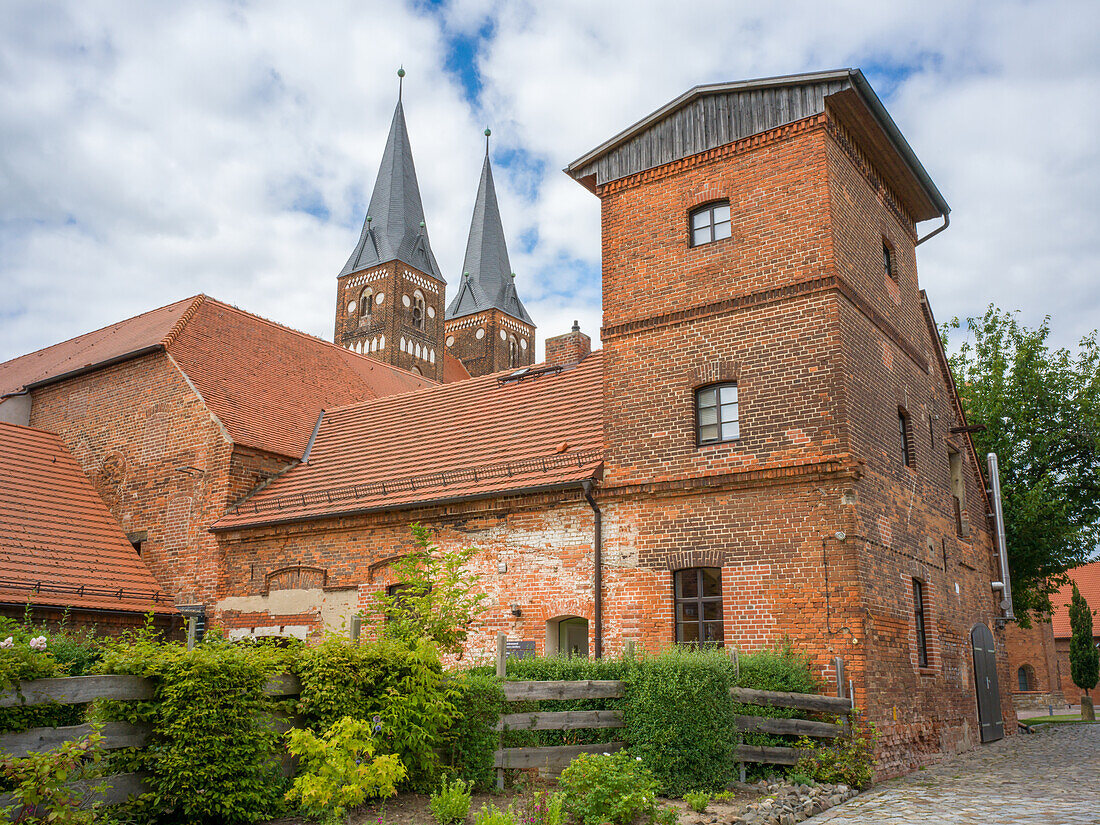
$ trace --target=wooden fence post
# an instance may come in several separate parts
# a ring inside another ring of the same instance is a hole
[[[845,671],[844,660],[840,657],[835,657],[834,661],[837,683],[837,698],[845,698]]]
[[[496,676],[503,680],[506,676],[507,636],[504,632],[498,632],[496,640]],[[499,766],[496,770],[496,785],[497,789],[502,791],[504,788],[504,768]]]
[[[635,644],[634,640],[626,640],[624,646],[624,654],[626,658],[633,658],[635,653]]]
[[[352,642],[358,643],[361,634],[362,620],[361,616],[356,615],[351,617],[351,620],[349,628],[349,635]]]
[[[735,683],[739,683],[739,654],[737,648],[731,648],[731,653],[730,653],[735,673]]]

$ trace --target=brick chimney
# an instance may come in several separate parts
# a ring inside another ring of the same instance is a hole
[[[578,322],[574,321],[571,332],[545,340],[545,363],[548,366],[579,364],[591,351],[591,338],[580,331]]]

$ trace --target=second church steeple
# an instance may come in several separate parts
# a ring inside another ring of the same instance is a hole
[[[461,278],[456,295],[447,308],[446,323],[447,346],[450,352],[460,358],[471,375],[480,375],[507,369],[533,364],[535,326],[519,298],[515,285],[515,276],[511,269],[494,183],[488,145],[490,130],[486,129],[486,151],[473,212]]]

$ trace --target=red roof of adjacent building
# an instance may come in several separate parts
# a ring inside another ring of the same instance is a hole
[[[1100,560],[1068,570],[1069,577],[1077,584],[1079,591],[1093,611],[1100,610]],[[1052,619],[1053,633],[1056,638],[1070,638],[1072,634],[1069,619],[1069,606],[1072,596],[1072,584],[1067,583],[1052,598],[1055,609]],[[1100,636],[1100,622],[1094,618],[1094,635]]]
[[[122,611],[176,613],[170,598],[165,595],[62,441],[54,433],[0,422],[0,602]]]
[[[533,367],[522,380],[504,380],[509,373],[499,373],[325,412],[307,464],[297,465],[219,520],[213,528],[218,530],[412,506],[442,500],[491,496],[515,491],[566,486],[594,476],[602,464],[602,353],[594,352],[577,366],[543,372]]]
[[[433,381],[200,295],[135,317],[0,365],[0,394],[52,382],[148,352],[166,349],[203,397],[209,410],[223,423],[235,443],[294,458],[302,455],[320,410],[435,386]],[[458,360],[445,355],[444,381],[462,381],[470,376]]]

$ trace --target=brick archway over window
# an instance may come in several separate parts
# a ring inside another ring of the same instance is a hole
[[[668,570],[673,571],[690,568],[698,568],[702,567],[719,568],[723,567],[724,553],[719,550],[713,549],[709,550],[695,550],[674,552],[668,555],[666,563]]]
[[[327,585],[327,570],[317,567],[296,565],[277,569],[265,574],[265,593],[275,590],[304,589],[318,589]]]

